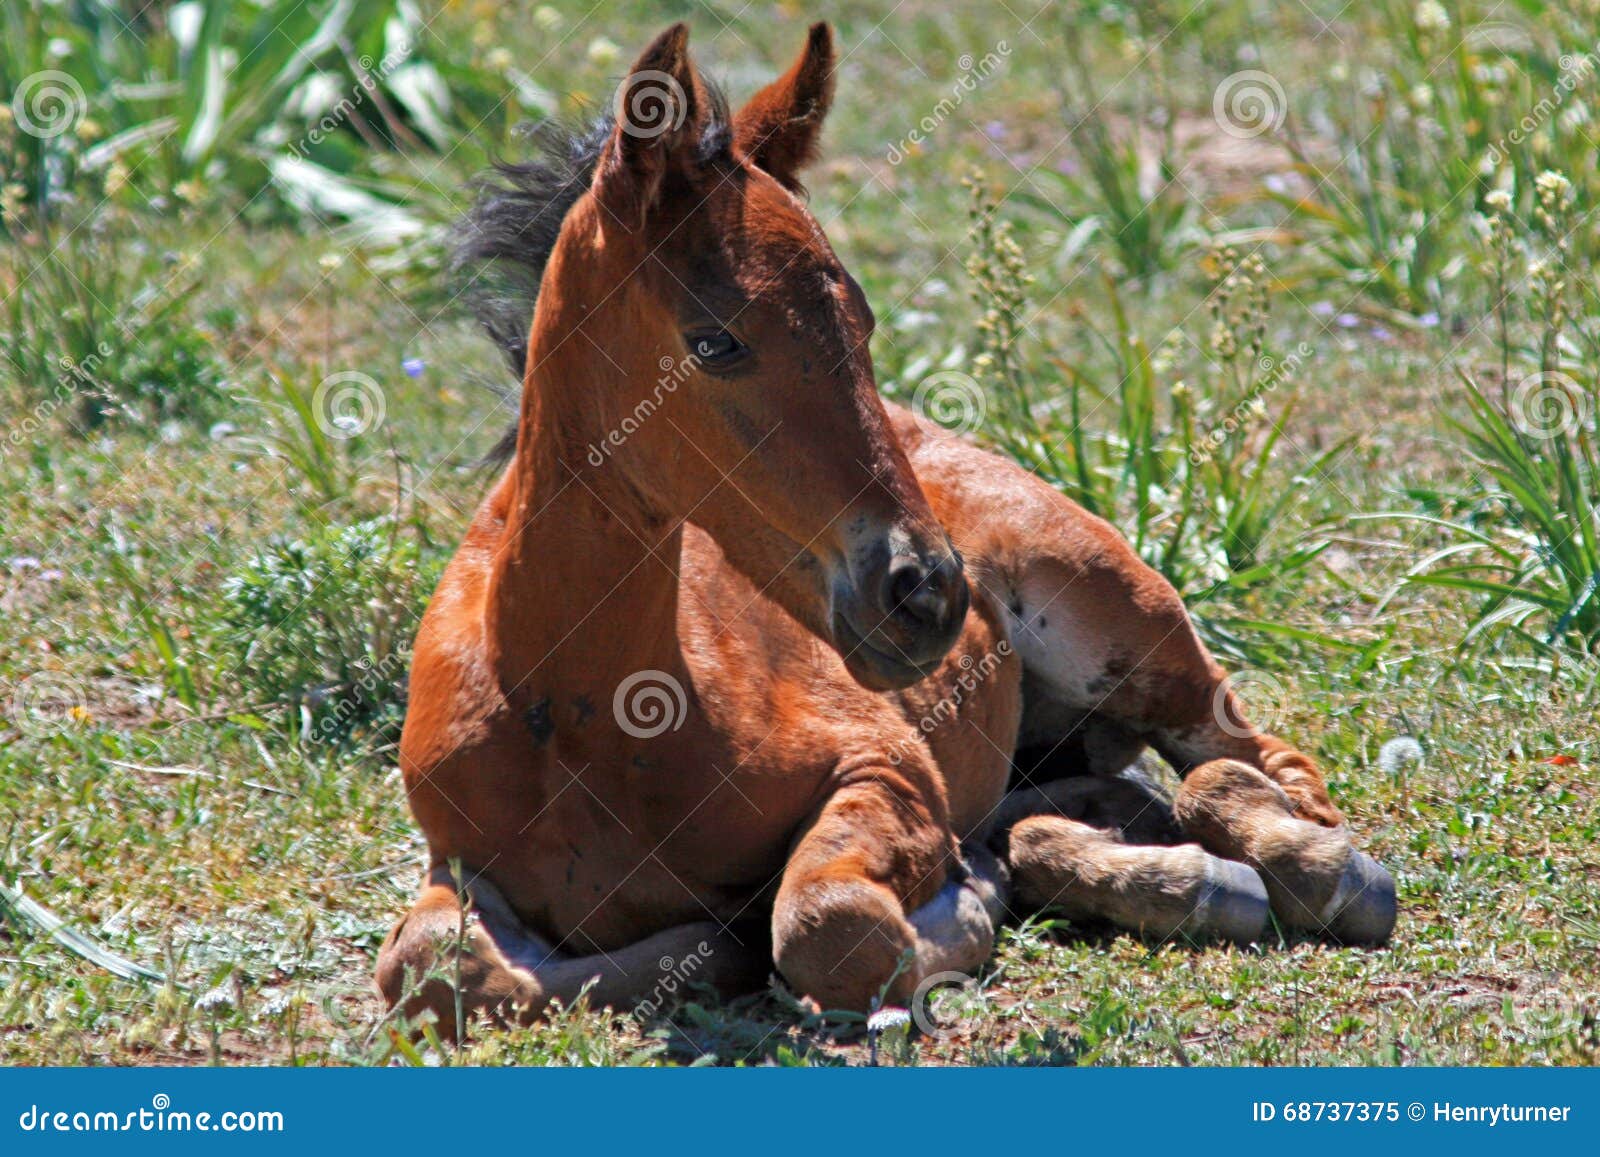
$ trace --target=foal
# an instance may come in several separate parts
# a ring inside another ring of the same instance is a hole
[[[815,25],[797,62],[732,118],[692,65],[682,24],[649,46],[619,90],[618,114],[556,166],[521,170],[482,203],[465,256],[516,265],[538,295],[531,323],[490,324],[524,379],[514,458],[475,516],[427,611],[417,640],[400,766],[432,859],[423,893],[381,948],[377,980],[387,999],[455,1025],[454,1007],[527,1017],[593,983],[596,1002],[626,1004],[648,996],[675,962],[694,956],[699,980],[729,986],[761,981],[772,969],[824,1007],[859,1009],[905,1000],[933,972],[976,969],[989,954],[1011,873],[1019,905],[1106,919],[1151,933],[1256,937],[1271,906],[1284,922],[1344,941],[1382,941],[1394,916],[1392,882],[1350,843],[1312,759],[1249,725],[1170,587],[1111,529],[1020,469],[879,400],[868,350],[873,314],[798,194],[833,94],[834,49],[827,25]],[[1112,776],[1151,744],[1187,778],[1174,811]],[[1038,786],[1005,793],[1022,749]]]

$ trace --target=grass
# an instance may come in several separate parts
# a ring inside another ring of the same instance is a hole
[[[1392,946],[1372,953],[1277,940],[1248,950],[1159,945],[1058,923],[1014,929],[939,1036],[881,1041],[884,1064],[1593,1064],[1600,1056],[1594,969],[1600,949],[1600,721],[1595,710],[1592,421],[1537,440],[1516,424],[1515,386],[1551,372],[1592,400],[1600,305],[1589,295],[1599,181],[1576,86],[1481,180],[1475,152],[1506,137],[1595,36],[1576,13],[1445,5],[1445,27],[1408,4],[1310,10],[1223,0],[1199,6],[866,4],[808,9],[763,2],[691,12],[699,54],[740,97],[794,53],[805,17],[832,17],[848,52],[812,204],[881,319],[873,353],[885,392],[911,401],[931,374],[950,370],[983,389],[980,434],[1116,521],[1186,590],[1217,648],[1279,690],[1276,726],[1321,760],[1359,838],[1400,880],[1403,918]],[[458,204],[463,180],[524,116],[595,107],[645,30],[683,14],[621,0],[584,17],[537,5],[422,7],[418,51],[452,92],[441,145],[396,98],[315,146],[322,200],[272,179],[254,106],[207,147],[215,164],[187,168],[175,145],[118,151],[116,179],[79,163],[100,139],[0,137],[10,196],[0,275],[0,739],[0,1063],[862,1064],[872,1058],[859,1026],[811,1018],[780,989],[729,1003],[696,993],[648,1022],[578,1006],[532,1028],[484,1035],[460,1052],[414,1048],[390,1033],[369,980],[377,944],[413,896],[423,849],[392,766],[393,715],[414,614],[488,482],[473,463],[501,431],[495,357],[451,304],[424,227]],[[1284,91],[1277,127],[1230,134],[1213,115],[1216,87],[1247,69],[1270,74]],[[951,90],[961,57],[1000,59],[918,148],[889,153]],[[22,61],[81,75],[101,133],[143,124],[73,57]],[[392,207],[387,229],[350,232],[328,190]],[[1550,168],[1571,178],[1571,211],[1546,221],[1535,177]],[[976,231],[963,178],[975,168],[998,204]],[[1399,735],[1421,742],[1423,762],[1391,767],[1378,752]],[[1569,273],[1553,330],[1551,285],[1526,268],[1540,258]],[[323,573],[336,600],[298,588]]]

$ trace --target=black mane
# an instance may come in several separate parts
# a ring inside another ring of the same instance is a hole
[[[589,187],[595,167],[615,124],[609,112],[583,128],[546,121],[528,133],[532,156],[521,162],[497,161],[491,170],[473,182],[474,204],[452,230],[450,271],[465,287],[463,294],[482,328],[501,353],[519,389],[525,370],[531,320],[543,273],[567,213]],[[695,157],[700,165],[729,156],[732,134],[726,101],[718,87],[706,84],[707,115]],[[485,458],[490,464],[506,461],[515,450],[516,423]]]

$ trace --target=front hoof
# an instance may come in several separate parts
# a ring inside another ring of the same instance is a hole
[[[1397,893],[1393,876],[1373,858],[1362,851],[1352,849],[1350,858],[1335,893],[1321,914],[1324,935],[1342,945],[1355,946],[1381,946],[1388,941],[1397,920]]]
[[[1258,873],[1246,864],[1208,856],[1205,888],[1192,916],[1181,926],[1180,931],[1199,939],[1217,939],[1240,944],[1257,941],[1265,932],[1269,922],[1270,903],[1266,888]]]

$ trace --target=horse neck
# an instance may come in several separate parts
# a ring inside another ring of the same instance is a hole
[[[545,702],[577,703],[580,711],[606,706],[619,683],[640,670],[661,670],[677,676],[682,670],[676,618],[682,525],[653,514],[612,463],[592,468],[587,451],[604,433],[585,429],[587,407],[559,406],[558,399],[579,396],[588,383],[554,381],[557,371],[531,372],[525,385],[516,456],[503,485],[504,532],[491,572],[487,619],[489,656],[508,696],[523,709]]]

